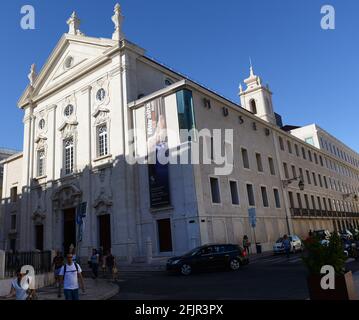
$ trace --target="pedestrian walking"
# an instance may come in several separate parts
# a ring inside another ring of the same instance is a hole
[[[96,249],[93,249],[92,251],[92,255],[90,261],[91,259],[91,267],[93,274],[93,278],[96,279],[98,278],[98,271],[100,259],[100,256]]]
[[[283,237],[283,241],[282,241],[286,255],[289,260],[290,257],[291,244],[290,240],[287,235],[284,235]]]
[[[244,250],[248,253],[246,254],[249,254],[249,250],[251,243],[250,243],[247,235],[244,235],[243,238],[243,246]]]
[[[61,282],[60,271],[64,264],[64,258],[61,253],[60,251],[57,251],[52,263],[52,267],[54,268],[55,286],[56,285],[58,289],[58,298],[61,298]]]
[[[31,288],[30,278],[26,277],[25,279],[23,278],[27,275],[22,273],[21,274],[21,270],[17,270],[16,275],[18,276],[11,282],[11,286],[10,293],[6,296],[3,298],[9,299],[15,297],[17,301],[18,300],[33,300],[36,296],[35,290]]]
[[[111,278],[114,280],[115,274],[115,268],[117,269],[115,265],[115,258],[110,251],[109,251],[106,256],[106,263],[107,271]]]
[[[60,274],[64,289],[64,295],[66,300],[79,300],[79,282],[82,289],[83,293],[85,292],[84,281],[82,275],[82,270],[79,264],[73,262],[73,257],[70,252],[66,257],[66,261],[65,265],[61,269]]]
[[[107,268],[106,263],[107,257],[108,256],[104,255],[101,257],[100,255],[100,260],[101,264],[102,272],[103,277],[107,276],[106,275]]]

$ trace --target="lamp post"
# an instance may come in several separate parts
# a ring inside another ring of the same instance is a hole
[[[284,180],[282,180],[283,185],[284,189],[286,187],[294,181],[299,180],[298,185],[299,189],[302,191],[304,190],[305,184],[304,186],[304,181],[302,176],[296,176],[298,177],[294,177],[290,179]]]
[[[294,181],[295,181],[299,180],[298,185],[298,186],[301,191],[303,191],[305,186],[304,181],[302,176],[297,176],[290,179],[282,180],[283,187],[284,189],[290,184]],[[286,212],[286,220],[288,232],[289,235],[291,233],[290,230],[288,214],[287,209]]]
[[[343,200],[345,200],[350,197],[352,196],[352,198],[354,201],[358,201],[359,198],[357,194],[353,193],[346,193],[348,194],[343,194]]]

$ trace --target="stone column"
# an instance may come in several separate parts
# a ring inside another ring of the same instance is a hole
[[[32,105],[25,110],[25,115],[23,120],[24,126],[24,141],[23,148],[22,183],[21,215],[19,214],[20,221],[19,226],[20,227],[18,231],[19,237],[19,243],[17,249],[22,250],[28,250],[30,244],[28,238],[29,225],[32,225],[30,219],[29,211],[30,205],[30,187],[31,158],[31,152],[32,130],[33,132],[32,125],[33,124],[32,117]]]
[[[5,251],[1,250],[0,251],[0,279],[4,279],[5,277]]]
[[[146,262],[149,264],[153,263],[152,262],[152,241],[150,237],[148,237],[146,241]]]

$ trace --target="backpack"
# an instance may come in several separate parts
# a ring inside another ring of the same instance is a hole
[[[64,267],[64,275],[63,276],[65,280],[66,269],[67,267],[67,264],[65,264]],[[79,267],[77,263],[75,262],[74,262],[77,274],[78,274],[78,269]]]

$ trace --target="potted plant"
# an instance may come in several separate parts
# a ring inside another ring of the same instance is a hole
[[[342,242],[336,231],[330,235],[329,243],[323,244],[320,238],[316,237],[311,237],[304,241],[305,249],[305,255],[303,256],[303,260],[309,272],[307,280],[310,297],[311,300],[356,300],[357,298],[351,271],[346,272],[345,267],[346,256],[345,256]],[[321,273],[322,267],[327,265],[331,266],[335,269],[334,289],[323,289],[321,283],[322,277],[326,275]]]

